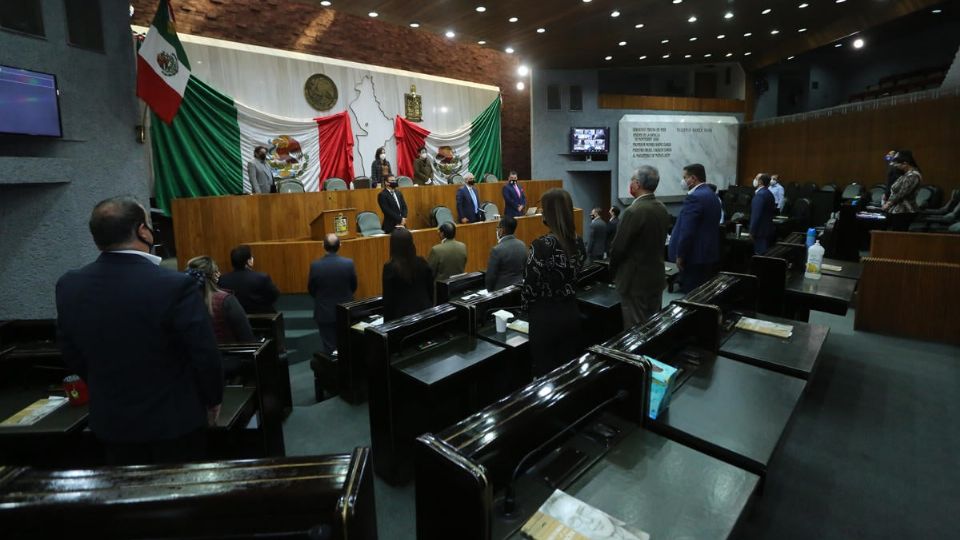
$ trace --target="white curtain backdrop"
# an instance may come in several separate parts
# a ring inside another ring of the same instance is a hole
[[[411,85],[416,85],[417,94],[422,95],[423,119],[419,124],[432,132],[452,133],[468,125],[500,94],[498,87],[298,53],[183,34],[179,34],[194,75],[248,107],[297,122],[350,110],[355,140],[355,171],[357,175],[369,175],[375,149],[383,145],[396,173],[396,147],[393,138],[393,120],[396,115],[404,116],[404,94],[409,93]],[[333,80],[338,90],[338,101],[329,111],[316,111],[306,102],[303,91],[305,80],[315,73],[325,74]],[[244,145],[243,152],[253,151]]]
[[[276,138],[281,134],[291,137],[300,144],[300,150],[291,153],[290,157],[295,159],[296,163],[285,173],[289,178],[298,179],[303,183],[306,191],[317,191],[319,187],[320,162],[319,157],[319,131],[316,123],[312,120],[299,120],[269,115],[251,108],[240,102],[235,100],[239,122],[242,163],[246,164],[250,159],[256,146],[263,145],[269,147],[277,145]],[[244,192],[251,192],[249,175],[244,169]]]

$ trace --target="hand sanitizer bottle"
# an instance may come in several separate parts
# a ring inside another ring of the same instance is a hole
[[[821,278],[822,264],[824,253],[824,249],[817,240],[808,250],[808,255],[804,277],[808,279],[818,280]]]

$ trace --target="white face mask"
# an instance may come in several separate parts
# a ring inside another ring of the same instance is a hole
[[[775,179],[771,179],[771,185],[774,186],[778,185],[780,183]]]
[[[752,182],[753,187],[755,188],[759,187],[760,183],[758,180],[759,179],[754,178]]]
[[[680,182],[681,190],[684,192],[688,192],[689,190],[688,185],[687,187],[686,181],[682,178],[681,177]]]

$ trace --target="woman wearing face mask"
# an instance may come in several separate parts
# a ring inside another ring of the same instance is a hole
[[[922,180],[920,170],[910,150],[899,150],[891,160],[891,165],[901,172],[901,176],[891,185],[889,197],[881,208],[888,213],[888,222],[890,230],[906,231],[917,214],[916,194]]]
[[[187,273],[196,279],[202,292],[204,301],[211,316],[215,335],[218,343],[251,342],[255,340],[247,315],[237,299],[233,294],[220,288],[218,282],[221,274],[215,261],[210,256],[199,256],[188,260],[187,265]]]
[[[418,157],[414,163],[414,176],[413,180],[416,185],[427,185],[432,184],[433,173],[433,169],[431,161],[428,156],[427,151],[425,147],[421,147],[418,152]]]
[[[386,159],[385,150],[383,147],[377,149],[371,172],[371,187],[376,188],[381,187],[385,179],[393,174],[390,162]]]

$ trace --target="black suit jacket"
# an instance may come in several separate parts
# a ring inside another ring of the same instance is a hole
[[[276,313],[274,305],[279,295],[279,290],[268,274],[247,269],[243,269],[226,274],[219,279],[219,286],[232,292],[239,301],[246,313]]]
[[[383,268],[382,284],[383,292],[383,316],[385,321],[393,320],[409,314],[416,313],[432,306],[434,293],[434,281],[432,272],[426,260],[418,256],[415,260],[413,276],[411,281],[404,280],[392,262],[386,263]]]
[[[90,393],[89,412],[90,425],[97,437],[107,442],[138,443],[177,438],[207,425],[206,409],[222,402],[223,382],[221,362],[210,318],[196,281],[184,274],[160,267],[136,254],[103,253],[96,261],[78,270],[69,271],[61,277],[56,286],[58,334],[65,364],[87,382]]]
[[[328,325],[336,322],[336,304],[353,301],[353,295],[358,285],[354,262],[350,259],[334,254],[327,255],[311,263],[308,281],[308,292],[314,299],[314,318],[318,325]]]
[[[383,214],[383,223],[382,227],[385,233],[390,234],[396,226],[400,224],[402,219],[406,217],[408,212],[406,203],[402,194],[399,190],[394,190],[397,196],[396,202],[389,190],[385,189],[378,194],[378,203]],[[398,209],[397,202],[398,201],[400,205]]]

